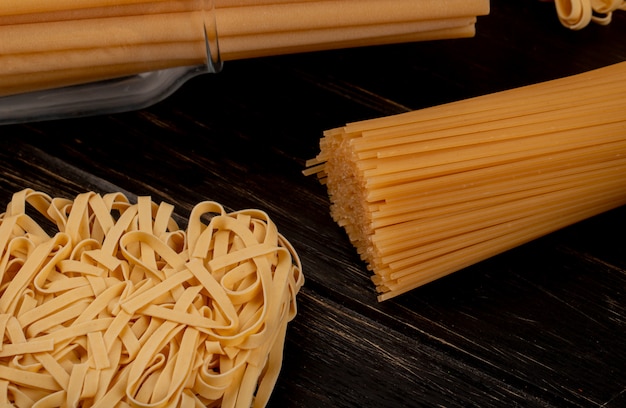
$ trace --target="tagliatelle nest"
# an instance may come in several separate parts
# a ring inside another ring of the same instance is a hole
[[[200,202],[191,212],[186,230],[181,230],[172,218],[173,206],[142,197],[133,205],[121,192],[102,196],[89,191],[70,200],[27,189],[15,194],[0,220],[0,329],[3,339],[0,349],[0,405],[22,407],[262,407],[267,403],[279,373],[287,324],[296,314],[296,295],[303,283],[300,262],[295,252],[265,213],[256,209],[228,213],[216,202]],[[26,213],[34,209],[56,225],[47,229]]]
[[[614,12],[620,10],[626,10],[626,0],[541,0],[544,1],[554,2],[557,15],[562,25],[573,30],[579,30],[588,26],[591,22],[602,25],[607,25],[611,23]]]

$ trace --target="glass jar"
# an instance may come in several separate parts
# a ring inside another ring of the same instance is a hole
[[[6,31],[0,46],[0,89],[0,125],[72,117],[95,115],[141,109],[167,97],[190,78],[200,74],[220,72],[222,66],[216,32],[213,0],[189,0],[174,2],[149,2],[137,0],[122,6],[102,6],[77,10],[55,10],[54,2],[47,11],[10,15],[0,15],[0,35]],[[25,34],[36,32],[37,39],[27,38]],[[106,3],[100,0],[89,0],[83,3]],[[90,34],[94,40],[84,40]],[[177,34],[172,37],[170,33],[175,30]]]

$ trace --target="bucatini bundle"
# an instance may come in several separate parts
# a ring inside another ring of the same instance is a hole
[[[398,115],[349,124],[326,132],[320,143],[321,153],[309,163],[305,174],[317,174],[326,185],[331,201],[331,215],[344,228],[358,252],[371,268],[381,302],[544,235],[626,203],[626,84],[623,80],[626,70],[625,62],[578,75]]]
[[[265,213],[256,209],[228,213],[216,202],[201,202],[192,210],[185,230],[180,229],[172,217],[173,206],[166,203],[157,204],[142,196],[134,205],[120,192],[102,196],[91,192],[78,195],[74,200],[53,197],[28,189],[16,193],[0,218],[0,405],[4,407],[239,407],[264,407],[268,401],[281,366],[286,327],[296,313],[296,295],[304,281],[298,256]]]
[[[474,36],[476,17],[489,13],[489,0],[314,0],[62,0],[47,2],[36,0],[6,0],[0,6],[0,96],[138,73],[170,67],[199,65],[224,61],[280,54],[369,45],[466,37]]]

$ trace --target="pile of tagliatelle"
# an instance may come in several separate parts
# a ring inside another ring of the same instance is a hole
[[[626,0],[542,0],[545,1],[552,1],[554,2],[557,15],[562,25],[573,30],[578,30],[587,27],[591,22],[602,25],[608,25],[612,20],[613,12],[620,10],[626,10]]]
[[[172,217],[174,206],[142,197],[133,205],[122,193],[99,195],[91,192],[78,195],[74,200],[53,197],[28,189],[15,193],[0,221],[0,278],[0,328],[3,338],[0,348],[0,405],[22,407],[249,407],[266,405],[280,370],[286,325],[296,315],[296,295],[304,281],[298,256],[265,213],[256,209],[228,213],[216,202],[201,202],[191,211],[186,230],[181,230]]]

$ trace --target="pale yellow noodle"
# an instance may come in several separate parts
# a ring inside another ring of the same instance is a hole
[[[573,30],[579,30],[585,27],[591,22],[603,25],[608,25],[612,19],[612,13],[617,10],[622,10],[626,9],[626,2],[623,0],[554,0],[557,15],[563,26]]]
[[[172,218],[174,207],[166,203],[157,204],[142,196],[133,204],[119,192],[102,196],[91,192],[79,195],[73,200],[53,198],[29,188],[14,194],[0,222],[0,242],[2,246],[0,314],[0,330],[4,336],[0,353],[0,399],[17,407],[81,406],[86,407],[136,406],[211,407],[263,407],[267,402],[280,368],[286,325],[296,315],[295,296],[303,283],[300,262],[295,252],[263,211],[253,210],[228,214],[217,202],[200,203],[192,210],[187,229],[182,231]],[[31,216],[33,211],[46,217],[56,226],[45,232]]]

